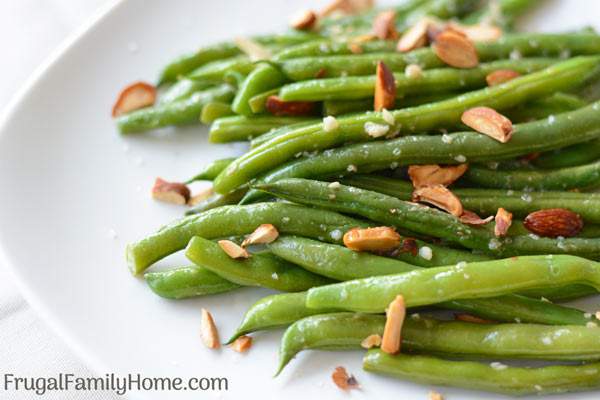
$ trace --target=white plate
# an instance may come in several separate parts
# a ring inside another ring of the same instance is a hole
[[[277,380],[270,378],[275,369],[280,332],[257,334],[254,348],[242,357],[230,350],[208,351],[199,341],[199,307],[212,309],[223,337],[232,332],[246,309],[267,291],[247,289],[228,294],[187,301],[166,301],[152,294],[141,280],[132,278],[124,262],[124,244],[141,237],[180,215],[181,209],[152,202],[147,194],[155,176],[181,179],[189,176],[208,161],[241,151],[242,147],[207,145],[205,128],[195,127],[137,136],[120,137],[108,113],[116,95],[124,84],[138,79],[153,80],[161,66],[173,57],[194,47],[238,35],[274,31],[282,27],[299,5],[280,0],[216,1],[180,0],[176,2],[132,0],[118,4],[71,41],[37,75],[13,103],[2,124],[0,139],[0,237],[2,261],[10,267],[28,300],[65,339],[98,373],[140,373],[145,376],[228,377],[230,390],[225,393],[169,393],[167,398],[285,398],[348,397],[332,385],[329,375],[335,366],[343,365],[360,380],[363,390],[351,393],[352,398],[368,397],[425,399],[430,387],[368,375],[360,369],[361,352],[337,353],[306,352],[298,357]],[[592,23],[600,13],[597,1],[551,1],[531,19],[526,29],[569,29]],[[496,398],[502,397],[445,388],[439,390],[457,399]],[[139,398],[164,399],[163,392],[139,393]],[[561,397],[573,399],[593,399],[598,395],[589,393]]]

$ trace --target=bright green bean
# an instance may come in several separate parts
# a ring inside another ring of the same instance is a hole
[[[198,173],[194,177],[190,179],[185,182],[187,184],[197,181],[207,180],[211,181],[231,163],[236,157],[230,157],[228,158],[218,159],[211,162],[207,165]]]
[[[196,69],[187,75],[186,76],[188,79],[195,80],[219,82],[224,81],[226,76],[231,73],[241,74],[244,76],[250,73],[254,68],[254,63],[251,62],[247,56],[243,55],[226,59],[210,62]]]
[[[241,187],[231,192],[223,195],[221,194],[214,194],[208,198],[195,205],[186,211],[185,214],[187,216],[198,214],[209,210],[217,208],[222,206],[226,206],[238,204],[248,191],[248,187]]]
[[[213,123],[217,119],[233,115],[234,113],[229,103],[216,101],[205,104],[202,109],[200,117],[200,121],[204,124],[209,124]]]
[[[248,101],[254,96],[262,93],[266,91],[280,86],[285,83],[285,78],[282,72],[275,66],[269,63],[259,63],[247,77],[240,87],[232,104],[232,109],[238,114],[248,116],[254,115]]]
[[[258,114],[263,113],[266,109],[266,102],[270,96],[277,95],[279,88],[275,88],[255,95],[248,100],[248,103],[253,114]]]
[[[207,89],[214,85],[214,82],[200,81],[196,81],[184,78],[182,78],[173,84],[165,93],[160,96],[158,105],[166,104],[185,99],[190,97],[193,93]]]
[[[266,133],[272,129],[311,120],[312,119],[301,117],[279,117],[270,115],[249,117],[236,115],[228,117],[220,118],[214,121],[210,128],[209,135],[209,141],[213,143],[223,143],[248,140]]]
[[[208,270],[202,267],[195,266],[191,266],[156,272],[149,272],[144,274],[144,278],[153,292],[162,297],[173,299],[178,299],[226,292],[241,287],[238,284],[231,282]]]
[[[571,167],[584,164],[590,163],[600,158],[600,139],[589,141],[564,148],[555,150],[551,152],[541,154],[540,156],[532,161],[533,166],[547,169]]]

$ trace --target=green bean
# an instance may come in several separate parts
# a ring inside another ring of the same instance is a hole
[[[237,88],[238,88],[242,85],[248,74],[248,72],[243,72],[245,71],[240,72],[234,69],[228,69],[223,75],[222,80],[226,83],[228,83]]]
[[[418,78],[406,76],[403,72],[394,74],[398,97],[427,93],[441,93],[485,87],[487,85],[486,76],[492,72],[502,69],[510,69],[524,74],[540,70],[556,63],[556,59],[542,59],[502,60],[480,65],[474,68],[468,69],[443,68],[427,70]],[[293,83],[285,85],[281,88],[279,95],[283,101],[312,101],[335,100],[351,100],[369,98],[374,94],[376,78],[373,74],[369,76],[354,76],[324,79],[316,79]]]
[[[172,299],[178,299],[226,292],[240,287],[239,285],[222,278],[218,275],[202,267],[195,266],[191,266],[156,272],[149,272],[144,274],[144,278],[153,292],[162,297]]]
[[[519,190],[555,190],[584,189],[598,186],[600,182],[600,161],[596,161],[591,163],[577,166],[561,168],[541,170],[515,170],[509,171],[493,170],[478,166],[472,166],[464,176],[469,182],[474,183],[483,187]]]
[[[236,115],[228,117],[220,118],[214,121],[210,128],[209,135],[209,141],[213,143],[227,143],[227,142],[248,140],[261,135],[272,129],[310,120],[310,119],[302,117],[279,117],[270,115],[249,117]]]
[[[487,88],[444,101],[407,109],[392,111],[396,123],[389,131],[403,133],[425,131],[457,124],[463,112],[474,106],[487,106],[500,110],[510,108],[581,83],[598,68],[598,58],[593,57],[589,58],[583,57],[560,63],[538,72],[517,78],[502,85]],[[361,141],[372,139],[365,131],[365,123],[370,122],[386,124],[381,113],[372,112],[338,119],[339,127],[328,132],[324,131],[323,124],[316,124],[288,132],[250,151],[231,164],[215,181],[215,190],[220,193],[225,193],[247,182],[262,173],[288,160],[299,152],[316,150],[335,146],[343,143]],[[443,143],[445,159],[452,159],[460,153],[448,157],[452,145]],[[397,143],[397,139],[376,144],[384,146]],[[514,145],[520,135],[515,135],[509,145]],[[439,137],[429,137],[425,140],[441,141]],[[483,138],[497,145],[501,144],[489,138]],[[564,125],[562,121],[549,127]],[[588,116],[581,124],[594,117]],[[349,161],[341,170],[353,163]],[[464,141],[460,140],[456,142],[462,146]],[[427,147],[419,147],[419,156],[422,149]],[[545,140],[536,145],[542,146]],[[491,150],[486,145],[484,150]],[[419,163],[426,162],[420,158]]]
[[[196,236],[189,243],[186,250],[186,257],[195,264],[203,267],[231,282],[245,286],[258,286],[288,292],[301,292],[313,287],[331,283],[331,280],[310,272],[270,254],[253,254],[250,258],[237,260],[233,259],[223,251],[219,245],[209,240]]]
[[[555,93],[554,95],[525,104],[510,110],[506,110],[506,115],[513,123],[518,122],[528,122],[549,117],[549,116],[575,110],[587,106],[587,102],[576,96],[563,93]]]
[[[321,39],[314,41],[308,42],[284,49],[278,53],[273,57],[273,61],[280,61],[304,57],[330,56],[335,55],[347,55],[356,54],[352,50],[352,39],[344,41],[339,41],[328,39]],[[360,45],[361,53],[366,54],[371,53],[392,52],[396,51],[397,42],[390,40],[373,40],[358,44]]]
[[[322,116],[333,116],[337,117],[346,114],[364,112],[372,110],[374,102],[373,98],[364,98],[366,99],[348,100],[327,100],[323,101],[322,110]]]
[[[231,163],[235,160],[235,157],[227,157],[229,158],[218,159],[211,162],[207,165],[198,173],[192,178],[184,182],[187,184],[197,181],[201,181],[206,180],[211,181]]]
[[[201,112],[200,121],[204,124],[210,124],[216,120],[225,117],[230,116],[234,114],[229,103],[221,102],[216,101],[208,103],[203,107]]]
[[[473,24],[483,22],[490,24],[508,28],[512,27],[516,18],[522,14],[534,5],[537,2],[533,0],[500,0],[493,4],[498,8],[493,10],[493,5],[488,4],[488,6],[482,9],[476,11],[467,16],[463,21],[464,23]]]
[[[253,114],[258,114],[263,113],[266,109],[266,102],[270,96],[277,95],[279,88],[275,88],[255,95],[249,99],[248,103]]]
[[[600,290],[600,265],[593,261],[569,255],[550,255],[548,256],[530,256],[461,264],[454,266],[415,270],[408,273],[360,279],[309,289],[305,303],[308,308],[337,308],[357,312],[382,313],[398,294],[403,294],[407,308],[435,304],[458,299],[489,298],[529,289],[553,288],[576,283],[588,285]]]
[[[233,205],[238,204],[241,199],[247,194],[248,188],[243,186],[229,193],[223,195],[221,194],[214,194],[208,198],[195,205],[186,211],[184,215],[188,216],[203,213],[203,212],[223,206]]]
[[[515,395],[563,393],[573,391],[594,389],[600,386],[600,363],[592,363],[568,366],[564,365],[533,368],[515,367],[499,368],[494,365],[468,361],[450,361],[428,356],[389,355],[379,350],[370,350],[363,359],[363,368],[367,371],[384,374],[421,383],[461,387],[473,390],[483,390]]]
[[[230,101],[234,94],[233,89],[230,85],[224,84],[214,88],[192,94],[189,98],[165,104],[155,106],[134,111],[118,117],[116,121],[119,130],[123,134],[146,131],[172,125],[181,125],[195,123],[199,122],[201,112],[204,105],[210,102],[219,101]]]
[[[219,82],[224,81],[227,74],[232,73],[238,73],[244,76],[250,73],[254,69],[254,65],[247,56],[238,56],[226,59],[210,62],[196,69],[187,75],[186,75],[188,79],[195,80]]]
[[[318,120],[312,119],[307,119],[303,122],[298,122],[293,124],[287,125],[281,125],[283,126],[273,128],[269,131],[251,140],[250,147],[253,148],[257,147],[269,141],[275,137],[280,136],[288,132],[304,127],[314,124]]]
[[[556,208],[565,208],[577,213],[588,223],[600,223],[600,195],[592,193],[583,193],[551,191],[536,192],[507,190],[454,188],[452,192],[459,197],[464,208],[482,215],[494,215],[498,208],[502,207],[511,212],[516,217],[524,217],[530,213],[541,209]],[[410,201],[412,197],[413,185],[406,181],[374,175],[356,175],[347,177],[340,180],[343,184],[381,193],[403,200]]]
[[[590,141],[559,149],[550,152],[542,154],[531,162],[534,166],[546,169],[571,167],[589,163],[600,158],[600,139]]]
[[[248,76],[240,87],[232,104],[232,109],[238,114],[247,116],[251,116],[253,112],[250,107],[249,100],[254,96],[269,90],[280,86],[285,83],[285,78],[281,71],[272,64],[263,62],[258,64]]]
[[[458,357],[472,356],[490,358],[506,358],[583,361],[600,360],[600,338],[595,330],[582,326],[549,326],[534,324],[477,324],[455,321],[440,321],[415,315],[415,318],[406,318],[402,327],[402,350],[410,353],[421,352]],[[298,321],[288,327],[282,338],[279,354],[279,366],[276,375],[302,350],[312,349],[335,350],[360,349],[362,340],[373,334],[383,335],[386,316],[349,313],[333,313],[311,316]]]
[[[449,242],[475,250],[479,250],[498,257],[516,256],[526,254],[569,254],[592,258],[600,256],[600,238],[594,238],[541,238],[534,235],[505,237],[501,238],[496,237],[491,226],[473,226],[462,223],[457,217],[434,208],[400,200],[396,198],[375,192],[342,185],[332,190],[328,183],[303,179],[286,179],[268,184],[257,185],[256,188],[275,196],[299,203],[350,214],[354,214],[387,225],[394,226],[414,232],[444,239]]]
[[[126,252],[128,265],[133,274],[139,274],[155,262],[179,250],[183,250],[193,236],[199,236],[210,239],[231,235],[246,234],[251,232],[261,224],[268,223],[275,225],[279,232],[300,235],[334,243],[340,240],[339,231],[343,232],[354,227],[364,227],[368,225],[358,220],[335,213],[323,210],[316,210],[296,205],[281,203],[261,203],[247,206],[225,206],[183,218],[163,227],[157,232],[127,246]]]
[[[600,101],[584,108],[556,116],[553,122],[549,123],[548,119],[515,125],[513,138],[507,143],[500,143],[484,135],[473,132],[456,133],[444,136],[412,136],[363,144],[356,144],[328,150],[320,154],[285,164],[264,175],[259,181],[267,183],[286,178],[299,177],[330,176],[348,171],[349,167],[360,172],[368,168],[372,170],[415,164],[455,164],[461,162],[481,162],[508,159],[540,151],[547,151],[591,140],[600,137],[600,113],[596,111],[600,106]],[[224,175],[234,165],[239,166],[247,156],[242,156],[233,163],[217,178],[230,182]],[[258,148],[246,154],[253,154]],[[422,149],[428,149],[425,154]]]
[[[182,78],[173,84],[160,98],[158,105],[166,104],[185,99],[190,97],[193,93],[207,89],[214,86],[214,82],[198,81]]]

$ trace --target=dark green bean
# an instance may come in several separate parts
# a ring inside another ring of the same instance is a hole
[[[162,271],[145,273],[144,278],[153,292],[162,297],[173,299],[178,299],[226,292],[241,287],[238,284],[231,282],[208,270],[202,267],[195,266],[191,266]]]
[[[251,62],[247,56],[242,55],[226,59],[210,62],[196,69],[187,75],[186,75],[188,79],[195,80],[219,82],[225,81],[225,77],[229,74],[234,73],[241,74],[242,77],[250,73],[254,68],[254,63]]]
[[[220,118],[214,121],[210,128],[209,135],[209,141],[213,143],[223,143],[248,140],[261,135],[275,128],[281,127],[311,120],[312,119],[301,117],[279,117],[270,115],[249,117],[236,115],[228,117]]]
[[[236,157],[227,157],[229,158],[218,159],[211,162],[207,165],[197,174],[192,178],[184,182],[187,184],[197,181],[207,180],[211,181],[231,163]]]
[[[248,76],[240,87],[232,104],[232,109],[238,114],[248,116],[254,115],[248,101],[254,96],[262,93],[266,91],[280,86],[285,83],[285,78],[281,71],[275,65],[264,62],[258,64]]]
[[[533,160],[532,164],[537,167],[548,169],[555,168],[565,168],[590,163],[600,158],[600,139],[590,141],[578,144],[546,153],[542,153],[539,157]]]

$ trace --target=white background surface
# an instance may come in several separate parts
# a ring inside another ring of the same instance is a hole
[[[242,25],[231,25],[221,17],[229,14],[232,21],[240,21],[249,9],[232,7],[235,1],[223,1],[211,6],[208,15],[201,13],[203,1],[180,1],[186,12],[169,13],[165,3],[145,13],[143,20],[155,23],[167,39],[161,39],[159,32],[147,32],[147,37],[137,37],[134,29],[122,29],[129,36],[106,39],[105,46],[118,46],[110,53],[112,60],[94,59],[98,63],[107,64],[103,75],[110,78],[100,82],[89,82],[90,92],[101,99],[89,99],[89,104],[101,110],[85,114],[86,120],[55,119],[45,111],[50,107],[54,113],[69,112],[88,100],[84,96],[77,99],[61,97],[84,94],[85,79],[75,80],[81,85],[76,88],[52,86],[44,109],[32,114],[32,118],[40,115],[49,119],[31,126],[41,131],[47,126],[72,126],[83,129],[90,126],[103,128],[86,137],[90,144],[101,143],[117,165],[110,167],[110,176],[124,175],[122,181],[146,184],[155,176],[169,170],[173,176],[181,176],[195,169],[192,156],[179,157],[187,145],[202,146],[204,141],[189,136],[189,131],[163,140],[158,152],[156,140],[144,139],[124,142],[112,135],[110,122],[104,115],[117,89],[125,82],[138,78],[153,79],[158,68],[169,57],[152,50],[151,43],[160,43],[159,48],[170,56],[192,48],[198,43],[231,36],[231,32],[274,30],[272,15],[285,15],[299,7],[300,2],[284,1],[265,9],[260,8],[267,1],[257,1],[256,17]],[[85,298],[86,288],[72,288],[79,297],[72,297],[67,291],[47,305],[55,311],[62,305],[72,313],[79,309],[78,344],[95,342],[94,352],[113,351],[114,365],[130,369],[128,350],[137,354],[137,362],[161,362],[168,365],[143,366],[149,371],[161,373],[180,373],[185,376],[201,366],[193,357],[205,357],[208,363],[219,362],[219,371],[231,374],[233,369],[245,375],[238,381],[254,394],[261,389],[256,384],[289,389],[301,398],[307,393],[330,393],[329,371],[337,364],[347,365],[360,356],[336,355],[320,358],[302,356],[285,376],[276,381],[267,380],[263,370],[254,381],[256,363],[268,362],[267,370],[272,370],[277,335],[262,335],[261,346],[253,350],[253,358],[238,358],[228,352],[215,356],[195,347],[188,356],[174,341],[200,346],[196,336],[190,335],[197,327],[199,302],[186,302],[176,305],[156,299],[137,281],[128,279],[124,266],[107,264],[111,270],[98,275],[106,279],[97,281],[102,290],[90,291],[90,296],[112,296],[111,279],[124,285],[119,289],[133,298],[121,307],[130,307],[131,320],[125,314],[87,321],[86,308],[74,306],[73,302],[80,301],[93,312],[102,312],[102,304]],[[105,0],[0,0],[0,45],[3,50],[3,61],[0,65],[0,108],[4,107],[12,95],[34,69],[64,37],[85,20]],[[39,320],[18,293],[9,276],[0,268],[0,369],[31,376],[51,375],[57,372],[74,372],[83,376],[91,374],[52,332]],[[153,205],[137,189],[125,183],[114,190],[118,193],[126,193],[129,198],[124,208],[105,215],[100,211],[91,235],[100,241],[107,260],[120,260],[124,243],[152,230],[179,213]],[[586,24],[598,24],[598,2],[594,0],[546,1],[548,13],[538,12],[529,28],[545,30],[576,28]],[[111,331],[128,330],[146,326],[157,328],[167,326],[165,337],[153,337],[156,332],[139,332],[139,342],[129,337],[121,343],[114,340],[94,338],[84,327],[89,323],[110,338]],[[45,275],[52,285],[60,285],[61,273],[72,272],[76,262],[67,255],[50,254],[54,264],[46,265],[32,255],[30,263],[40,269],[55,268],[59,279],[55,282],[51,274]],[[233,296],[226,299],[235,316],[225,323],[228,332],[235,326],[250,297],[258,298],[258,293],[249,297]],[[166,359],[158,349],[147,347],[147,358],[140,357],[142,344],[148,346],[154,343],[174,346],[173,359]],[[82,173],[95,172],[105,159],[93,151],[87,157],[94,165],[83,167]],[[89,72],[97,79],[102,69],[80,60],[88,69],[71,69],[74,78]],[[113,398],[111,394],[62,394],[45,398]],[[82,181],[66,163],[62,183]],[[60,132],[49,129],[46,140],[63,139],[65,151],[73,150],[68,140],[59,136]],[[362,395],[368,395],[383,379],[369,381],[361,374],[365,389]],[[75,229],[62,233],[61,238],[75,241],[82,233]],[[83,196],[76,199],[75,212],[83,212],[87,199]],[[119,233],[118,239],[108,243],[107,232],[114,228]],[[47,216],[54,228],[62,228],[59,217]],[[98,196],[107,203],[120,200],[101,192]],[[134,1],[138,6],[159,4],[151,1]],[[228,147],[213,151],[208,157],[215,158]],[[145,315],[148,311],[160,316],[158,322]],[[139,54],[131,55],[131,44],[139,47]],[[128,20],[114,21],[116,27],[122,27]],[[415,392],[424,397],[427,388],[419,388]],[[83,272],[73,275],[74,283],[83,276]],[[93,135],[108,135],[104,142]],[[86,259],[87,248],[77,262]],[[51,234],[53,229],[47,228],[40,233]],[[64,260],[70,267],[63,266],[56,260]],[[127,215],[137,207],[138,215]],[[217,296],[215,305],[226,298]],[[43,287],[43,282],[36,281],[37,288]],[[360,373],[358,362],[352,366]],[[31,395],[11,398],[35,398]],[[71,323],[78,318],[70,314]],[[82,271],[87,271],[86,265],[80,265]],[[175,8],[177,1],[169,2]],[[90,358],[97,360],[99,353]]]

